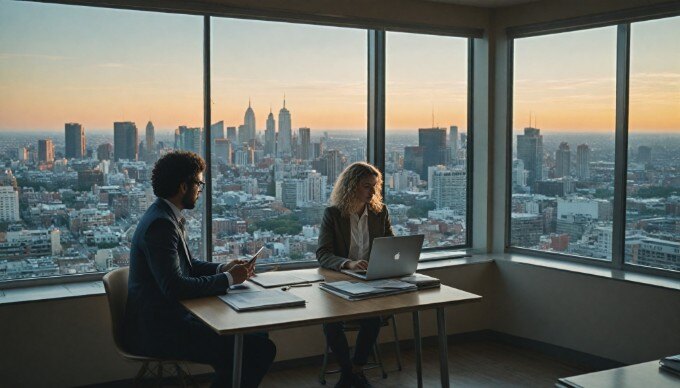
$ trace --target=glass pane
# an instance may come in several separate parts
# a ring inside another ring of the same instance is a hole
[[[273,264],[297,261],[314,261],[320,223],[332,187],[338,175],[350,162],[366,160],[366,50],[366,31],[295,24],[212,18],[212,102],[213,192],[213,261],[223,262],[255,253],[260,247],[266,246],[257,263]]]
[[[664,19],[631,24],[630,94],[626,222],[625,262],[636,265],[680,271],[680,44],[677,38],[680,34],[680,17]]]
[[[437,36],[389,32],[386,39],[386,119],[385,196],[396,235],[425,234],[424,248],[459,246],[466,244],[467,176],[467,74],[468,70],[467,39]]]
[[[510,234],[510,245],[519,247],[611,261],[614,171],[616,42],[616,26],[520,39],[515,40],[514,65],[513,130],[512,188]]]
[[[0,1],[0,180],[0,280],[6,280],[98,272],[128,265],[130,240],[138,219],[155,199],[150,184],[152,164],[156,157],[172,149],[174,129],[181,125],[200,126],[202,121],[202,21],[201,17],[10,1]],[[201,210],[195,210],[189,222],[193,253],[200,252],[196,243],[200,240]]]

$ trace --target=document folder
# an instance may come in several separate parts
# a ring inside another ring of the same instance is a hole
[[[259,291],[234,293],[217,296],[235,310],[239,312],[288,307],[305,306],[305,300],[289,292],[278,290],[263,290]]]

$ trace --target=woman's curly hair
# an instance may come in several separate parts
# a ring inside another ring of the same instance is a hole
[[[355,209],[357,200],[356,195],[357,190],[362,179],[366,177],[373,176],[377,178],[377,183],[375,187],[375,193],[368,205],[373,212],[379,213],[383,210],[382,191],[383,181],[381,172],[374,166],[368,163],[362,162],[356,162],[347,167],[338,177],[333,188],[330,199],[330,205],[335,206],[340,210],[342,215],[349,216]]]
[[[154,194],[158,197],[163,198],[171,197],[178,192],[181,183],[188,183],[197,175],[205,170],[206,166],[205,161],[196,153],[184,151],[177,151],[166,154],[156,162],[152,172],[152,185]]]

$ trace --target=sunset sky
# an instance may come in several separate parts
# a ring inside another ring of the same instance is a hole
[[[60,130],[66,122],[80,122],[88,130],[111,129],[114,121],[135,121],[141,129],[149,119],[160,129],[173,129],[180,125],[202,126],[202,17],[0,0],[0,130]],[[364,129],[366,124],[366,30],[215,18],[212,22],[212,76],[213,122],[224,120],[227,126],[242,125],[249,98],[255,111],[258,131],[263,129],[271,106],[276,119],[285,93],[294,128],[305,126],[318,129]],[[530,111],[537,117],[539,127],[554,131],[613,131],[616,27],[517,40],[515,58],[515,129],[527,125]],[[387,37],[387,129],[404,130],[431,126],[433,114],[435,126],[457,125],[466,129],[467,41],[459,38],[390,33]],[[670,131],[680,128],[680,16],[672,19],[633,24],[631,69],[631,130]]]

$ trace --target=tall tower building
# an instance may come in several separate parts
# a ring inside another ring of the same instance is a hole
[[[256,124],[255,115],[253,109],[252,110],[250,99],[249,101],[249,105],[245,113],[244,118],[244,125],[245,129],[244,138],[241,142],[248,142],[251,140],[256,138]]]
[[[113,152],[113,145],[110,143],[105,143],[98,146],[97,151],[97,159],[100,161],[106,160],[110,160],[112,158]]]
[[[458,150],[458,126],[450,126],[448,144],[450,148],[450,155],[451,163],[457,164]]]
[[[192,128],[185,126],[180,126],[175,132],[175,149],[189,151],[193,152],[199,155],[203,154],[202,153],[202,129],[198,127]]]
[[[276,151],[276,135],[275,120],[272,112],[270,107],[270,112],[268,116],[266,121],[265,138],[264,153],[267,155],[275,155]]]
[[[237,135],[237,131],[236,127],[232,127],[234,126],[230,127],[227,127],[227,139],[231,141],[232,142],[236,142],[238,139]]]
[[[577,176],[580,180],[585,181],[590,179],[590,150],[588,144],[580,144],[577,148],[576,172]]]
[[[225,138],[225,132],[224,121],[220,121],[216,123],[211,125],[211,131],[210,138],[211,136],[211,141],[214,145],[215,140]]]
[[[283,104],[283,108],[280,110],[279,115],[278,148],[279,155],[290,155],[292,150],[291,144],[292,142],[291,117],[290,112],[286,109],[286,105],[285,96],[284,97]]]
[[[54,145],[52,139],[39,139],[38,142],[38,162],[54,162]]]
[[[466,188],[467,182],[465,169],[460,168],[452,170],[445,169],[433,171],[432,182],[432,192],[431,196],[436,205],[437,209],[445,208],[449,208],[461,214],[464,214],[466,205]]]
[[[146,150],[148,154],[154,153],[155,149],[155,129],[153,124],[150,120],[146,126],[145,134],[146,142]]]
[[[446,165],[448,160],[446,141],[446,130],[443,128],[421,128],[419,131],[419,146],[423,148],[423,164],[422,168],[419,172],[423,180],[427,179],[428,167],[439,165]]]
[[[571,176],[571,156],[569,144],[565,142],[561,142],[556,152],[556,169],[555,173],[556,177],[562,177]]]
[[[76,158],[80,159],[86,156],[86,142],[84,130],[81,124],[75,123],[65,123],[65,158],[70,159]]]
[[[310,128],[306,127],[301,127],[303,128],[299,128],[299,142],[300,146],[299,151],[300,159],[305,160],[309,160],[311,155],[311,147],[310,132]]]
[[[138,152],[138,130],[134,122],[114,122],[114,162],[123,159],[134,161],[137,160]]]
[[[222,163],[228,165],[232,165],[232,146],[231,142],[227,139],[221,138],[217,138],[215,141],[215,145],[214,152],[217,159],[218,163]]]
[[[533,187],[535,181],[543,180],[543,139],[539,128],[526,127],[523,135],[517,135],[517,157],[523,161],[524,167],[528,172],[527,181],[528,186]]]
[[[4,222],[13,221],[20,221],[19,206],[19,201],[18,192],[13,186],[8,185],[4,186],[0,186],[0,221]]]

